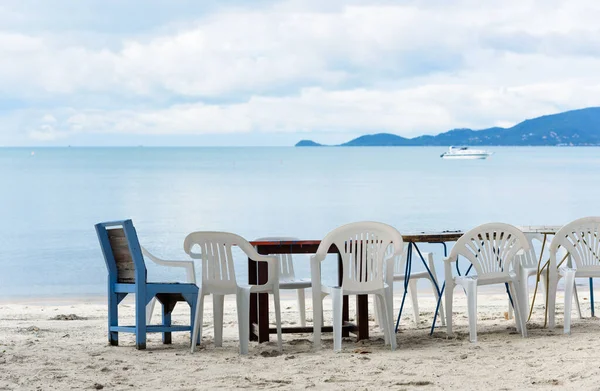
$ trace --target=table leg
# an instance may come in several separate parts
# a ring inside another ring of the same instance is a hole
[[[255,293],[251,293],[250,296],[249,319],[250,328],[249,333],[249,337],[252,342],[258,340],[258,336],[254,334],[253,329],[253,324],[258,324],[258,295]],[[248,283],[251,285],[255,285],[257,282],[257,262],[252,260],[253,259],[248,258]]]
[[[589,278],[590,299],[591,309],[591,316],[594,317],[595,317],[594,298],[594,293],[593,278]]]
[[[269,306],[268,293],[258,293],[258,342],[260,343],[269,341]],[[268,264],[265,262],[258,262],[258,284],[262,285],[268,281]]]
[[[367,339],[369,338],[368,315],[368,295],[357,295],[356,301],[357,317],[357,325],[358,329],[357,340]]]
[[[344,295],[343,297],[342,320],[342,324],[349,322],[349,304],[348,295]],[[342,257],[340,253],[338,253],[338,286],[342,286],[343,276],[343,266]],[[342,330],[342,337],[349,337],[349,330],[344,328]]]

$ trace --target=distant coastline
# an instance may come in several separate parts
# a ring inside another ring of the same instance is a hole
[[[600,107],[591,107],[526,120],[510,128],[494,127],[480,130],[464,129],[453,129],[434,136],[428,135],[419,136],[414,138],[406,138],[395,134],[383,133],[364,135],[339,145],[326,145],[310,140],[301,140],[294,146],[302,147],[340,146],[344,147],[377,146],[444,146],[457,145],[480,146],[600,146]]]

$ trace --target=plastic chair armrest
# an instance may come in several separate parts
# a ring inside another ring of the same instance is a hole
[[[276,256],[272,256],[262,255],[256,253],[254,254],[247,254],[252,261],[262,262],[266,262],[268,266],[268,278],[266,284],[279,284],[279,261]]]
[[[393,286],[394,272],[395,263],[396,257],[393,253],[384,259],[385,280],[387,285],[389,286]]]
[[[170,260],[166,260],[159,258],[151,253],[146,249],[142,246],[142,254],[156,264],[167,267],[181,268],[185,269],[186,273],[186,282],[195,284],[196,282],[195,266],[193,261]]]

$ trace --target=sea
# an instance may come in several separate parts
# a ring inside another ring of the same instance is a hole
[[[299,148],[290,147],[106,148],[0,148],[0,299],[31,297],[91,297],[105,295],[107,272],[94,228],[97,222],[132,218],[142,245],[163,259],[186,260],[182,242],[188,233],[201,230],[234,232],[250,240],[266,236],[282,236],[321,240],[329,231],[345,223],[368,220],[385,222],[406,233],[426,231],[465,230],[486,222],[504,222],[516,225],[560,225],[583,216],[600,215],[600,147],[488,147],[495,154],[486,160],[445,160],[440,158],[446,147],[333,147]],[[165,269],[147,262],[149,280],[176,280],[183,277],[182,273]],[[420,249],[434,253],[438,275],[443,279],[443,246],[422,244]],[[236,277],[241,282],[247,282],[247,259],[236,253]],[[295,258],[296,274],[300,277],[309,277],[309,257],[302,255]],[[336,259],[327,259],[323,267],[323,279],[334,281],[336,273]],[[413,271],[422,267],[416,262]]]

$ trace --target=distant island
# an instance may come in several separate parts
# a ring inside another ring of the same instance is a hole
[[[464,129],[454,129],[434,136],[426,135],[413,138],[407,138],[388,133],[381,133],[361,136],[338,146],[448,146],[452,145],[485,146],[553,146],[562,145],[581,146],[600,145],[600,107],[590,107],[526,120],[510,128],[494,127],[480,130]],[[325,146],[311,140],[302,140],[294,146],[301,147]]]

